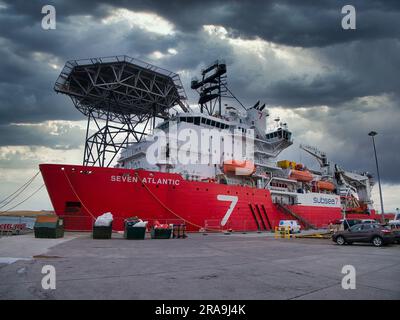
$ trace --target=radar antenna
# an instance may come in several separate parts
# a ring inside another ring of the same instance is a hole
[[[205,110],[210,115],[215,115],[216,113],[221,116],[222,114],[222,99],[223,97],[235,99],[245,111],[246,109],[243,105],[234,95],[227,86],[227,75],[226,77],[227,70],[226,65],[223,61],[216,60],[214,63],[201,71],[202,79],[193,78],[191,82],[191,88],[198,91],[200,97],[198,102],[202,114]]]

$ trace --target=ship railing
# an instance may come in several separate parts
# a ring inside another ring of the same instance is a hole
[[[93,58],[85,59],[71,60],[66,62],[70,67],[79,66],[112,63],[119,62],[125,62],[133,64],[148,70],[153,71],[172,78],[178,74],[170,71],[156,66],[135,58],[130,57],[126,55],[117,55],[116,56],[112,56]]]
[[[88,215],[78,214],[64,214],[59,216],[64,219],[64,225],[67,230],[79,231],[86,230],[91,230],[94,223],[94,218]],[[148,219],[144,217],[138,217],[145,221],[149,222],[147,226],[149,230],[154,224],[155,226],[156,221],[161,224],[176,225],[180,225],[184,224],[189,225],[182,219]],[[124,228],[124,223],[127,217],[122,217],[114,216],[113,219],[112,229],[116,232],[122,231]],[[78,225],[84,225],[85,227],[79,229]],[[132,217],[136,215],[133,214]]]
[[[240,231],[244,233],[250,231],[254,231],[251,227],[254,222],[255,221],[247,220],[242,220],[241,223],[242,226],[238,228],[235,229],[235,231]]]
[[[221,220],[219,219],[208,219],[204,221],[204,227],[202,231],[207,232],[242,232],[244,233],[250,231],[257,231],[255,230],[254,229],[254,221],[250,220],[242,220],[238,221],[236,220],[233,224],[229,219],[226,224],[222,226],[221,224]]]
[[[217,219],[208,219],[204,221],[204,231],[207,232],[222,232],[224,228],[225,227],[221,226],[221,220]]]
[[[145,217],[138,217],[141,219],[148,222],[147,227],[147,229],[149,229],[153,226],[157,224],[166,224],[170,225],[175,224],[175,225],[188,224],[182,219],[148,219]],[[113,228],[114,230],[114,226],[118,229],[123,229],[125,221],[128,218],[122,217],[114,217],[113,222]]]
[[[179,225],[186,224],[185,220],[181,219],[147,219],[145,220],[149,222],[149,227],[153,226],[156,222],[160,223],[161,224],[175,225]]]
[[[334,221],[329,221],[325,218],[314,218],[313,221],[313,225],[318,229],[329,229],[330,227],[331,222],[333,222]]]
[[[274,238],[276,239],[280,238],[289,239],[296,237],[294,235],[290,233],[290,226],[275,226],[274,231]]]

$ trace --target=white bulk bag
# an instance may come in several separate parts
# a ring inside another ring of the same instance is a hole
[[[113,214],[112,216],[111,212],[107,212],[98,217],[97,218],[95,222],[95,226],[110,226],[113,220]]]

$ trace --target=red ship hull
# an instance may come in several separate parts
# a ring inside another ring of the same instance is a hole
[[[210,182],[187,181],[177,174],[128,169],[45,164],[41,164],[40,168],[48,193],[56,214],[64,219],[65,229],[73,231],[87,231],[92,230],[94,219],[105,212],[110,212],[114,215],[113,230],[123,230],[124,219],[135,216],[147,221],[151,224],[157,220],[162,223],[186,223],[188,230],[197,231],[203,228],[210,230],[271,230],[283,219],[293,220],[292,216],[279,209],[272,201],[270,191],[265,189],[259,189],[243,186],[226,185]],[[288,208],[317,227],[326,227],[330,221],[343,218],[339,207],[330,208],[323,206],[305,206],[293,205]]]

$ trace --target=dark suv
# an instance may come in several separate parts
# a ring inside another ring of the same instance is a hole
[[[385,244],[392,243],[394,239],[392,232],[379,224],[369,223],[360,223],[362,224],[357,224],[346,230],[337,232],[332,236],[332,240],[338,244],[338,245],[351,244],[354,242],[359,242],[372,243],[374,246],[379,247]]]

